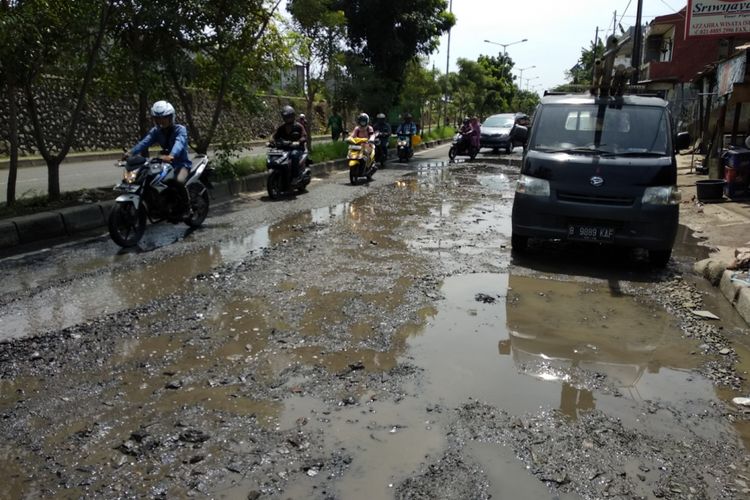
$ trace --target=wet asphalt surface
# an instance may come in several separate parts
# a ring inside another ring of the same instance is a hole
[[[412,163],[379,171],[371,185],[351,187],[344,172],[315,180],[306,194],[273,203],[259,193],[213,208],[205,227],[190,234],[183,226],[153,225],[138,249],[122,251],[103,235],[0,260],[0,473],[2,498],[74,497],[355,498],[748,498],[750,493],[748,413],[730,403],[733,397],[748,395],[748,330],[729,305],[688,272],[692,263],[707,252],[683,230],[668,269],[654,271],[640,253],[559,243],[534,243],[526,256],[510,254],[510,214],[517,171],[499,157],[481,156],[476,163],[446,164],[447,146],[421,153]],[[719,321],[704,320],[690,312],[705,309],[720,315]]]

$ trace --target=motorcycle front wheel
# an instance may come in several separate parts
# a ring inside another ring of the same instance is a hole
[[[142,204],[136,209],[134,203],[117,203],[110,214],[108,224],[109,232],[111,237],[114,242],[123,247],[131,247],[136,245],[142,237],[145,231],[146,225],[146,211]]]
[[[281,196],[282,192],[282,178],[281,174],[277,170],[273,170],[268,177],[267,182],[267,188],[268,194],[270,199],[275,200]]]
[[[185,221],[187,225],[193,228],[197,228],[200,227],[207,217],[209,210],[209,200],[208,191],[201,185],[190,185],[190,197],[191,207],[193,214]]]
[[[457,155],[457,150],[455,146],[451,146],[448,153],[449,158],[451,161],[455,160],[455,159]]]

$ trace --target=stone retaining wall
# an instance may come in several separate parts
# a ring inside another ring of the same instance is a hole
[[[111,96],[100,92],[88,97],[82,120],[77,129],[71,152],[87,152],[107,150],[116,150],[133,145],[139,139],[138,124],[138,96]],[[223,137],[234,137],[239,142],[250,141],[270,134],[279,122],[278,111],[282,105],[291,104],[301,113],[306,107],[303,99],[271,96],[263,96],[258,99],[258,107],[252,110],[230,105],[225,106],[214,142],[219,144]],[[72,110],[73,91],[65,80],[48,77],[37,90],[37,101],[51,151],[56,151],[54,145],[62,142]],[[18,99],[20,156],[31,156],[39,154],[33,135],[31,122],[23,96],[19,92]],[[0,97],[0,156],[9,156],[8,127],[8,96],[4,93]],[[206,91],[196,91],[195,103],[207,103],[198,106],[196,120],[202,130],[210,121],[214,105]],[[319,133],[324,127],[323,118],[326,114],[325,104],[316,106],[319,115],[312,130]],[[178,99],[167,97],[176,108],[178,121],[185,124],[185,119]]]

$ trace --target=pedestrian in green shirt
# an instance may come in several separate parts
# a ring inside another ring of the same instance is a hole
[[[329,117],[327,125],[326,130],[330,129],[332,141],[338,141],[343,131],[343,122],[341,117],[335,109],[334,109],[331,116]]]

